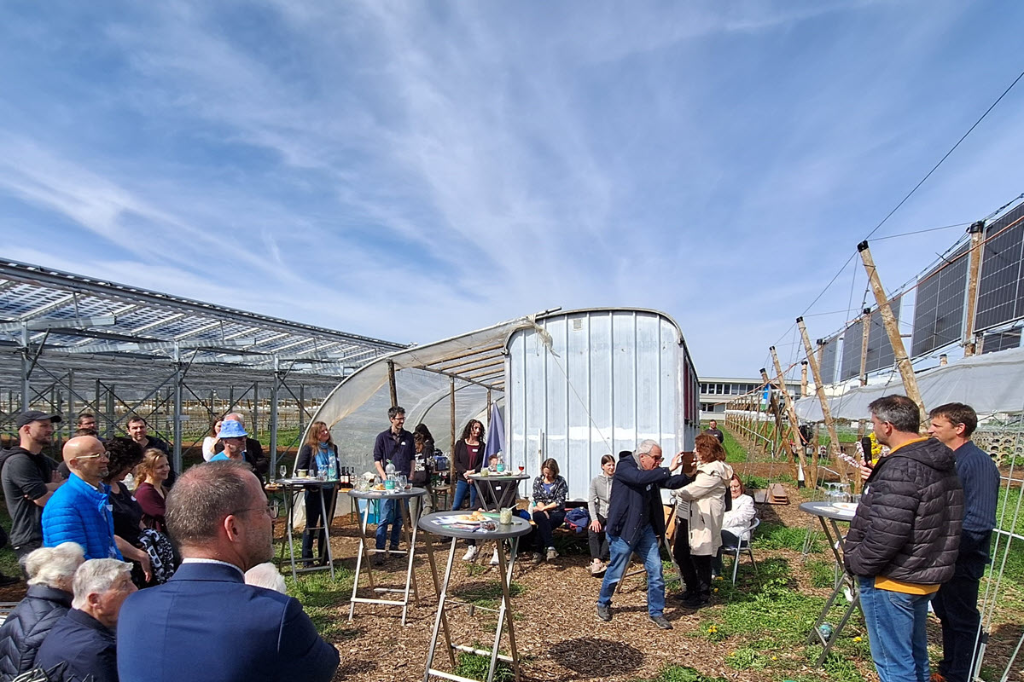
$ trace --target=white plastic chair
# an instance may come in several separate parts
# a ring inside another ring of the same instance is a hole
[[[739,562],[741,553],[746,553],[749,557],[757,575],[758,571],[756,562],[751,549],[751,543],[754,532],[760,524],[760,518],[754,518],[746,533],[746,539],[740,539],[732,546],[723,544],[721,548],[722,552],[731,554],[734,558],[732,574],[732,584],[735,585],[737,576]]]

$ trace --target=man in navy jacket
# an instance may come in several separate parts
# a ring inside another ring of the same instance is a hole
[[[651,619],[660,629],[671,629],[671,625],[663,616],[665,597],[659,539],[665,535],[664,513],[660,493],[661,488],[678,489],[690,480],[684,475],[671,475],[671,471],[678,467],[682,453],[677,454],[670,469],[659,466],[663,459],[661,447],[654,440],[644,440],[633,455],[621,458],[614,473],[606,530],[610,553],[610,560],[601,588],[597,603],[597,616],[606,623],[611,620],[611,598],[633,552],[644,558],[648,590],[648,611]]]
[[[244,571],[272,558],[272,512],[258,479],[244,462],[227,461],[196,465],[185,472],[167,495],[167,529],[179,546],[184,562],[168,583],[133,594],[127,601],[118,626],[118,666],[121,682],[272,682],[281,681],[328,682],[339,666],[339,654],[334,647],[322,639],[297,600],[274,591],[244,584]]]
[[[965,511],[958,552],[953,577],[941,586],[932,601],[934,609],[942,624],[943,656],[938,665],[938,677],[946,682],[968,682],[972,677],[971,667],[974,660],[980,617],[977,607],[980,580],[989,561],[991,537],[995,524],[1001,474],[992,459],[970,440],[978,421],[975,409],[961,403],[950,403],[934,408],[930,413],[929,434],[954,451],[956,470],[963,487]]]

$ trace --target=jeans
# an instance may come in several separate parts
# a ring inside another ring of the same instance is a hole
[[[616,584],[621,580],[631,556],[634,552],[643,558],[645,569],[647,573],[648,609],[650,616],[662,616],[665,604],[664,583],[659,541],[651,526],[647,524],[632,548],[622,537],[608,535],[610,562],[602,582],[597,604],[610,607]]]
[[[476,509],[477,503],[477,493],[475,485],[461,477],[456,483],[456,488],[453,503],[452,510],[459,510],[468,492],[470,509]]]
[[[602,530],[596,532],[588,528],[588,539],[591,558],[600,560],[607,561],[609,557],[609,547],[607,535],[605,530],[606,522],[606,518],[598,514],[596,519],[601,523]]]
[[[375,537],[375,547],[379,550],[384,549],[388,534],[388,526],[391,525],[390,549],[398,549],[402,526],[402,514],[400,504],[404,504],[404,500],[394,499],[381,500],[380,507],[380,516]]]
[[[547,548],[553,547],[553,529],[561,526],[564,522],[566,512],[563,510],[553,509],[546,512],[533,512],[533,519],[536,526],[535,550],[539,552],[543,551]]]
[[[881,682],[929,682],[929,667],[926,626],[928,604],[932,595],[913,595],[874,588],[874,578],[859,576],[860,600],[868,633],[871,653]]]

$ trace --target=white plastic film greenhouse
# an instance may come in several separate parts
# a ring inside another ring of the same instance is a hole
[[[678,325],[665,314],[649,310],[617,308],[546,312],[516,319],[445,340],[392,353],[366,365],[336,387],[312,419],[326,422],[339,449],[341,464],[362,471],[372,470],[372,447],[377,434],[389,427],[387,412],[393,402],[406,408],[406,429],[424,422],[434,435],[436,446],[447,453],[469,419],[478,418],[489,428],[488,404],[497,404],[504,418],[505,461],[535,476],[543,459],[554,457],[569,484],[572,499],[585,499],[590,479],[598,473],[601,455],[632,449],[645,438],[658,440],[667,454],[690,449],[698,426],[697,376]]]

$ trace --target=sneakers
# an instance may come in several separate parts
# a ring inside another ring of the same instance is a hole
[[[598,618],[605,622],[610,622],[612,619],[611,611],[609,606],[598,604],[596,608],[596,613]]]
[[[537,564],[541,564],[544,560],[544,554],[540,552],[535,552],[532,558],[532,563]]]
[[[477,558],[479,551],[478,547],[476,545],[472,545],[468,547],[466,552],[462,558],[463,561],[469,562],[473,561]]]
[[[548,547],[546,551],[546,560],[551,561],[557,558],[559,555],[554,547]]]
[[[489,564],[492,566],[498,566],[499,564],[498,550],[496,546],[491,557]]]
[[[662,615],[651,615],[650,620],[659,628],[663,630],[670,630],[674,628],[669,621]]]
[[[689,608],[698,609],[709,604],[710,602],[710,596],[705,594],[695,593],[692,596],[682,600],[683,605]]]
[[[596,576],[600,575],[606,571],[606,565],[598,559],[593,559],[589,568],[592,575]]]
[[[373,555],[372,560],[372,564],[376,567],[380,567],[384,565],[385,561],[385,555],[383,550],[377,550],[377,552]]]

